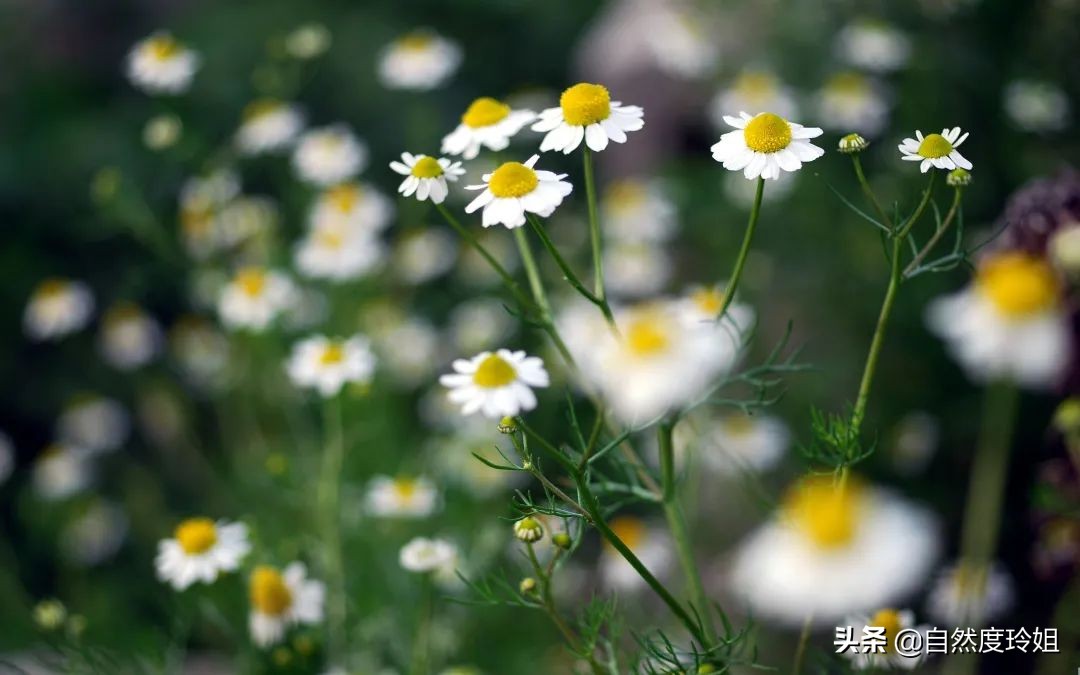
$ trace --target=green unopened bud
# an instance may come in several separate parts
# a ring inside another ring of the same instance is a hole
[[[1060,432],[1068,435],[1080,433],[1080,397],[1072,397],[1067,399],[1060,404],[1055,412],[1053,419],[1053,425]]]
[[[560,532],[552,535],[552,543],[564,550],[569,550],[572,544],[572,539],[566,532]]]
[[[851,154],[860,153],[868,147],[869,143],[864,137],[856,133],[850,133],[841,138],[838,145],[839,151],[844,154]]]
[[[955,168],[947,174],[946,181],[947,185],[954,187],[961,187],[969,185],[972,179],[971,173],[967,170],[960,168]]]
[[[517,425],[515,419],[508,416],[502,418],[498,424],[497,428],[500,433],[507,435],[514,434],[517,430]]]
[[[525,459],[522,464],[522,469],[526,471],[531,471],[533,467],[533,463],[532,463],[531,459]]]
[[[513,526],[513,531],[516,538],[524,542],[531,543],[538,541],[543,538],[544,532],[543,527],[537,518],[529,516],[516,521]]]
[[[519,590],[522,595],[527,595],[531,594],[535,591],[537,584],[536,580],[530,576],[522,579],[519,585]]]
[[[33,618],[36,625],[43,630],[52,631],[59,629],[63,626],[67,618],[67,610],[63,603],[55,599],[49,599],[39,602],[33,609]]]
[[[282,646],[283,647],[277,647],[271,654],[271,658],[276,665],[280,667],[286,667],[293,661],[293,653],[286,647]]]
[[[122,175],[119,169],[112,167],[103,167],[97,171],[92,180],[90,192],[93,200],[99,204],[104,204],[110,201],[116,196],[119,191],[122,179]]]
[[[698,675],[705,675],[715,673],[716,669],[713,665],[709,664],[705,664],[698,667],[697,671]]]

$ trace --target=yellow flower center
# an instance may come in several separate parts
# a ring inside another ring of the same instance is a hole
[[[494,171],[487,186],[497,198],[514,198],[523,196],[532,192],[538,186],[538,177],[534,170],[518,162],[508,162],[503,164]]]
[[[1023,253],[1003,253],[989,260],[980,267],[976,279],[976,287],[988,297],[1000,312],[1010,318],[1028,317],[1051,308],[1056,304],[1059,290],[1058,281],[1049,265],[1041,260]]]
[[[399,478],[393,481],[393,491],[398,498],[404,501],[410,500],[415,497],[418,491],[417,481],[407,478]]]
[[[645,540],[647,535],[647,531],[644,523],[641,519],[630,516],[618,516],[610,521],[609,526],[619,539],[629,548],[633,550],[641,545]]]
[[[249,593],[251,605],[261,613],[272,616],[279,616],[285,613],[292,604],[292,594],[279,571],[271,566],[257,566],[253,572],[250,581]]]
[[[611,205],[621,211],[629,211],[641,205],[645,200],[647,193],[645,186],[639,181],[631,179],[624,179],[612,183],[609,187],[607,193],[608,200]]]
[[[403,36],[398,40],[397,44],[400,48],[411,51],[423,51],[429,48],[434,42],[433,38],[428,32],[417,31]]]
[[[237,274],[236,282],[242,291],[250,297],[254,298],[260,296],[263,292],[266,286],[267,278],[265,271],[254,267],[242,268]]]
[[[345,360],[345,350],[343,344],[336,342],[331,342],[325,346],[319,358],[319,364],[325,366],[340,364]]]
[[[412,168],[411,175],[418,178],[434,178],[443,175],[443,170],[440,164],[435,158],[426,155],[418,158]]]
[[[949,155],[953,150],[953,144],[940,134],[930,134],[924,137],[917,150],[917,154],[925,158],[935,159]]]
[[[49,299],[58,297],[62,295],[68,290],[69,286],[68,282],[58,278],[51,278],[42,282],[37,289],[37,294],[43,298]]]
[[[490,126],[506,118],[511,111],[509,106],[491,97],[482,97],[473,101],[461,118],[462,123],[471,128],[480,128]]]
[[[478,386],[485,388],[497,388],[505,386],[513,382],[517,375],[515,368],[504,359],[496,354],[489,354],[479,365],[473,377],[474,383]]]
[[[754,72],[748,72],[740,75],[733,86],[734,90],[741,96],[751,102],[765,102],[775,94],[777,88],[775,78],[768,73]]]
[[[842,547],[850,543],[855,535],[858,522],[859,509],[863,500],[862,487],[849,482],[843,487],[835,483],[831,476],[814,476],[801,480],[785,497],[783,508],[785,514],[801,533],[820,548],[831,549]]]
[[[142,310],[136,305],[130,302],[120,302],[109,308],[104,317],[103,321],[106,326],[111,328],[115,328],[130,321],[139,320],[143,315]]]
[[[867,625],[874,627],[885,627],[886,644],[885,648],[887,653],[894,653],[897,634],[903,628],[899,611],[892,609],[881,609],[874,614],[870,619]]]
[[[181,48],[179,43],[171,35],[159,35],[150,39],[147,44],[146,48],[151,56],[158,61],[165,61],[170,59],[177,55]]]
[[[748,434],[755,428],[755,421],[749,414],[733,414],[725,417],[722,422],[723,428],[729,435],[738,436],[743,436]]]
[[[245,108],[243,114],[243,118],[250,121],[259,117],[279,111],[282,107],[281,102],[274,99],[259,99],[248,104]]]
[[[348,213],[354,209],[361,197],[361,189],[356,184],[341,184],[327,190],[324,194],[324,198],[341,212]]]
[[[834,94],[851,97],[862,97],[869,93],[869,85],[867,79],[858,73],[850,72],[844,72],[834,76],[827,82],[826,87],[827,91]]]
[[[744,138],[747,145],[753,151],[763,153],[774,153],[786,148],[792,140],[792,132],[789,123],[778,115],[771,113],[761,113],[754,117],[744,128]]]
[[[712,287],[710,288],[701,288],[696,290],[692,293],[691,298],[695,305],[704,313],[711,316],[718,314],[723,304],[725,295],[725,291],[719,287]]]
[[[646,314],[635,318],[630,322],[625,333],[625,344],[632,355],[640,357],[649,357],[663,352],[670,346],[670,337],[660,317],[652,314]]]
[[[217,535],[214,523],[211,519],[202,517],[188,519],[180,523],[174,532],[174,536],[184,553],[191,555],[197,555],[207,552],[217,541]]]
[[[341,249],[345,241],[345,236],[338,228],[322,228],[316,232],[315,237],[317,243],[323,247],[335,250]]]
[[[565,90],[559,98],[564,120],[569,124],[575,126],[586,126],[603,121],[610,116],[610,94],[603,85],[584,83],[579,83]]]

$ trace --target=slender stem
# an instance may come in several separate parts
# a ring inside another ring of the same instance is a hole
[[[523,228],[519,227],[514,229],[514,235],[534,300],[539,309],[544,330],[548,333],[560,354],[571,368],[576,368],[576,364],[568,348],[555,328],[550,304],[540,276],[539,269]]]
[[[601,301],[606,300],[606,292],[604,282],[602,259],[602,238],[597,211],[597,203],[592,154],[591,150],[586,147],[583,154],[584,171],[591,243],[594,269],[594,295]]]
[[[540,586],[540,599],[542,608],[561,634],[572,652],[578,655],[584,654],[585,650],[578,637],[561,616],[555,604],[551,588],[551,576],[554,565],[561,553],[561,549],[556,548],[546,569],[541,565],[537,557],[532,543],[526,543],[527,555]],[[591,671],[597,675],[602,675],[604,671],[602,666],[596,659],[594,654],[590,651],[585,657],[589,663]]]
[[[414,636],[410,671],[410,675],[426,675],[430,672],[429,665],[429,657],[431,637],[431,617],[433,610],[433,597],[432,580],[429,574],[424,574],[423,578],[422,597],[416,632]]]
[[[949,210],[945,218],[932,236],[925,245],[915,256],[903,271],[903,276],[906,278],[914,272],[939,242],[944,235],[948,230],[959,209],[962,195],[962,188],[957,187],[954,192],[954,198]]]
[[[855,172],[860,185],[865,195],[877,214],[883,224],[888,230],[893,231],[893,226],[891,220],[886,213],[878,201],[865,176],[858,154],[851,154],[852,159]]]
[[[666,421],[658,424],[658,439],[662,478],[663,510],[675,544],[676,550],[693,602],[701,619],[703,628],[710,642],[703,646],[712,647],[711,640],[715,639],[716,633],[710,602],[705,592],[695,558],[683,511],[677,495],[672,436],[673,432],[673,421]]]
[[[523,308],[529,308],[531,304],[517,282],[512,276],[480,242],[474,235],[459,222],[443,204],[435,204],[436,208],[444,218],[473,249],[477,251],[499,276],[515,298]]]
[[[931,171],[929,179],[921,200],[915,211],[908,220],[900,225],[900,232],[894,236],[903,240],[921,217],[929,202],[933,191],[936,173]]]
[[[323,533],[324,557],[328,595],[327,609],[328,651],[332,660],[339,660],[346,654],[346,642],[345,631],[347,615],[347,597],[344,582],[344,569],[340,522],[340,485],[345,448],[340,395],[325,400],[323,405],[325,444],[321,476],[318,488],[318,502]]]
[[[795,655],[792,671],[792,675],[800,675],[802,671],[802,666],[804,661],[809,639],[812,622],[812,614],[807,614],[802,627]]]
[[[720,321],[734,299],[746,261],[758,220],[762,201],[765,179],[760,177],[757,184],[755,196],[745,233],[732,273],[729,277],[721,306],[714,320]]]

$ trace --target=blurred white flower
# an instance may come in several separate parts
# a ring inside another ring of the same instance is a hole
[[[884,629],[882,653],[866,652],[856,649],[844,652],[845,658],[849,659],[856,670],[890,670],[894,668],[901,670],[911,670],[920,666],[925,659],[925,652],[915,655],[910,652],[911,646],[904,646],[904,654],[898,653],[896,639],[900,632],[913,630],[924,635],[931,626],[915,624],[915,617],[913,611],[884,608],[870,614],[853,615],[845,618],[840,625],[853,627],[852,635],[857,639],[865,634],[863,630],[869,627]]]
[[[128,79],[137,87],[150,94],[180,94],[187,90],[199,65],[199,57],[167,32],[158,32],[137,43],[128,54],[126,66]]]
[[[264,330],[296,301],[297,291],[292,281],[282,273],[254,266],[240,268],[232,279],[223,289],[218,301],[218,313],[225,328],[236,329]]]
[[[389,89],[424,91],[439,87],[456,72],[462,60],[462,52],[458,44],[426,29],[418,29],[399,38],[385,47],[380,54],[378,65],[378,74],[380,82]]]
[[[654,576],[663,577],[674,561],[671,541],[661,529],[649,525],[637,517],[621,515],[611,519],[609,525],[619,539],[626,545]],[[637,571],[605,540],[600,559],[600,572],[604,586],[621,591],[631,591],[643,588],[645,583]]]
[[[527,211],[546,218],[550,216],[572,190],[572,184],[563,180],[567,174],[556,174],[552,172],[534,169],[540,155],[534,155],[524,163],[512,162],[503,163],[493,173],[483,175],[484,184],[466,186],[466,190],[483,190],[481,194],[468,204],[465,211],[470,214],[482,208],[482,223],[484,227],[501,224],[511,229],[525,225]]]
[[[133,370],[145,365],[158,355],[162,348],[164,339],[162,330],[159,324],[137,305],[129,302],[120,302],[109,308],[103,316],[99,339],[99,347],[107,363],[120,370]]]
[[[11,475],[15,467],[16,462],[14,445],[10,437],[5,433],[0,430],[0,487],[6,482]]]
[[[176,591],[182,591],[197,582],[213,583],[221,573],[237,570],[250,549],[247,528],[243,523],[220,520],[216,522],[206,517],[195,517],[182,521],[175,530],[173,538],[160,540],[155,564],[158,580],[169,583]]]
[[[473,101],[461,117],[461,122],[455,130],[443,138],[440,152],[455,156],[460,155],[466,160],[475,159],[482,147],[496,152],[504,150],[509,146],[510,139],[536,118],[536,113],[530,110],[514,110],[507,104],[490,97],[481,97]]]
[[[455,182],[465,172],[460,163],[444,158],[437,158],[425,155],[414,155],[404,151],[401,156],[402,162],[394,161],[389,164],[393,171],[406,177],[399,186],[398,192],[405,197],[415,196],[420,202],[429,199],[435,204],[441,204],[448,195],[448,181]]]
[[[252,640],[259,647],[266,648],[282,641],[287,630],[294,625],[317,625],[323,621],[326,590],[324,583],[308,578],[305,565],[299,562],[292,562],[282,570],[268,565],[259,565],[252,571],[249,581],[249,596],[251,607],[249,617],[249,628]]]
[[[170,349],[178,363],[183,374],[195,386],[214,386],[221,383],[226,375],[225,370],[229,362],[229,341],[213,323],[199,316],[187,315],[179,318],[169,332]]]
[[[780,418],[762,414],[752,415],[740,411],[709,418],[697,423],[693,418],[689,418],[674,428],[675,451],[686,450],[695,452],[707,470],[726,476],[737,476],[747,473],[764,472],[776,466],[783,457],[790,443],[791,437],[789,429]]]
[[[920,171],[925,174],[931,167],[950,171],[959,168],[971,170],[973,165],[956,150],[968,137],[967,133],[961,134],[960,126],[949,129],[943,129],[941,133],[932,133],[925,136],[917,129],[915,138],[906,138],[898,147],[902,155],[903,160],[920,162]]]
[[[828,79],[817,95],[817,113],[824,128],[843,133],[857,132],[868,136],[876,136],[883,130],[888,118],[889,105],[880,85],[871,78],[856,72],[839,72]]]
[[[445,572],[448,568],[452,570],[457,561],[457,549],[451,542],[441,539],[430,539],[422,537],[417,537],[408,542],[399,552],[399,562],[401,567],[408,571],[417,573],[438,572]]]
[[[143,143],[150,150],[159,151],[167,149],[176,144],[182,133],[182,122],[178,116],[170,114],[160,114],[149,119],[143,129]]]
[[[424,317],[406,317],[399,321],[395,321],[373,333],[376,349],[390,374],[401,383],[408,386],[413,386],[430,381],[430,377],[437,367],[444,362],[443,340],[434,327]]]
[[[488,419],[499,419],[505,416],[514,416],[534,409],[538,403],[532,388],[544,388],[550,385],[549,376],[540,357],[529,356],[523,351],[512,352],[506,349],[500,349],[495,352],[484,351],[469,359],[457,359],[452,364],[454,373],[441,376],[440,383],[450,389],[448,396],[451,401],[462,406],[462,414],[469,415],[479,411]]]
[[[901,32],[883,22],[871,19],[858,19],[845,26],[838,35],[836,49],[841,59],[848,64],[876,73],[891,72],[903,67],[907,62],[912,51],[909,38]]]
[[[458,252],[458,240],[446,230],[439,228],[425,228],[403,232],[395,246],[392,267],[395,275],[410,285],[419,285],[441,276],[450,270],[455,264]]]
[[[82,282],[59,278],[50,278],[40,283],[35,289],[28,302],[24,315],[24,331],[31,340],[39,341],[54,340],[82,329],[88,323],[94,308],[94,298],[89,288]]]
[[[607,291],[614,297],[625,297],[638,298],[654,295],[662,290],[671,277],[672,265],[670,256],[665,250],[654,243],[646,242],[627,242],[615,240],[610,242],[603,251],[603,266]]]
[[[236,135],[236,144],[242,153],[252,155],[281,150],[289,146],[304,127],[304,118],[296,105],[273,99],[260,99],[249,104],[244,111],[243,121]]]
[[[449,317],[449,331],[453,344],[459,351],[467,353],[491,348],[496,343],[508,337],[515,324],[506,307],[499,300],[479,298],[464,302],[453,309]]]
[[[93,481],[94,475],[91,454],[82,448],[59,443],[54,443],[45,449],[36,459],[33,470],[33,483],[35,491],[40,498],[49,501],[63,500],[87,490]]]
[[[726,293],[726,284],[721,283],[710,286],[692,286],[675,302],[684,322],[690,326],[716,323],[719,313],[723,306]],[[748,306],[739,302],[735,299],[726,309],[724,318],[721,323],[737,331],[745,331],[754,323],[755,317],[754,311]]]
[[[720,129],[726,128],[727,118],[733,111],[747,110],[772,111],[775,115],[785,118],[797,117],[798,109],[793,93],[773,73],[763,70],[746,70],[740,74],[729,88],[719,91],[709,105],[709,116],[714,125]]]
[[[292,57],[303,60],[311,59],[321,55],[329,49],[332,41],[332,35],[325,25],[313,22],[300,25],[288,34],[285,39],[285,50]]]
[[[326,187],[351,179],[366,167],[368,159],[368,148],[348,127],[341,124],[307,130],[297,141],[292,160],[294,168],[301,179],[318,186]]]
[[[745,600],[755,615],[797,627],[808,619],[817,625],[833,626],[850,613],[873,611],[920,589],[938,554],[939,545],[935,522],[930,513],[885,491],[863,485],[852,477],[842,486],[831,476],[811,476],[800,481],[790,490],[777,514],[749,537],[735,553],[729,582],[731,591]]]
[[[64,528],[60,538],[61,547],[67,559],[83,566],[96,566],[106,561],[115,555],[126,538],[128,530],[128,517],[120,505],[98,499]]]
[[[347,339],[331,339],[321,335],[314,335],[295,344],[287,364],[287,373],[297,387],[315,389],[325,398],[337,395],[345,384],[367,384],[373,376],[376,363],[367,339],[361,336],[354,336]]]
[[[645,2],[639,4],[650,9],[645,18],[648,28],[643,34],[645,45],[651,53],[657,66],[665,73],[678,77],[692,79],[702,78],[712,73],[716,68],[719,55],[719,42],[711,31],[711,27],[698,12],[677,3]]]
[[[376,517],[402,518],[423,518],[429,516],[436,511],[439,505],[439,492],[433,483],[422,476],[414,478],[401,476],[393,478],[381,474],[372,478],[368,486],[365,502],[367,512]]]
[[[675,232],[677,225],[677,210],[663,187],[656,182],[637,178],[627,178],[609,183],[601,199],[602,221],[607,237],[620,242],[643,242],[658,243],[668,241]]]
[[[758,177],[775,180],[779,178],[782,171],[795,172],[802,168],[802,164],[819,158],[824,155],[824,150],[812,144],[809,139],[822,135],[822,128],[806,127],[787,120],[777,114],[766,112],[752,116],[745,112],[740,112],[739,117],[725,116],[724,121],[736,130],[722,135],[720,141],[711,147],[712,157],[730,171],[742,171],[745,178],[752,181]]]
[[[295,266],[303,276],[313,279],[323,279],[341,282],[357,279],[373,271],[384,258],[385,250],[378,238],[348,222],[340,222],[311,228],[295,246]]]
[[[321,193],[312,208],[309,221],[311,229],[317,231],[322,230],[356,232],[373,235],[383,230],[390,222],[394,213],[394,206],[390,199],[373,186],[360,183],[343,183],[328,189]]]
[[[580,83],[566,89],[560,96],[559,106],[543,110],[539,115],[538,121],[531,126],[532,130],[545,133],[540,148],[541,153],[553,150],[568,154],[577,149],[583,140],[589,149],[596,152],[603,151],[610,142],[625,143],[628,132],[640,130],[644,125],[642,108],[638,106],[624,106],[618,101],[612,101],[608,89],[600,84]]]
[[[949,627],[980,627],[1002,617],[1012,609],[1015,596],[1013,579],[1000,563],[994,562],[987,568],[979,570],[960,562],[946,568],[940,573],[934,582],[927,598],[927,610],[932,619]]]
[[[1062,288],[1053,270],[1044,260],[1018,252],[1005,252],[988,257],[979,265],[973,284],[960,292],[937,299],[928,307],[927,320],[931,329],[945,340],[950,351],[973,380],[983,381],[1004,377],[1031,388],[1049,388],[1059,381],[1072,357],[1072,348],[1068,315],[1061,298]]]
[[[1061,131],[1067,127],[1070,119],[1070,107],[1068,95],[1057,85],[1051,82],[1020,79],[1009,83],[1005,90],[1003,102],[1004,109],[1014,124],[1025,131],[1040,132]]]
[[[90,452],[102,452],[115,450],[125,443],[130,433],[130,418],[124,407],[118,401],[100,396],[92,395],[78,398],[65,408],[56,423],[56,436],[61,442],[85,449]]]

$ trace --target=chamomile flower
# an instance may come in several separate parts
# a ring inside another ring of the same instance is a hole
[[[559,106],[542,111],[537,122],[531,126],[532,130],[545,133],[540,148],[541,152],[553,150],[568,154],[578,148],[583,139],[588,148],[597,152],[604,150],[609,142],[624,143],[628,132],[640,130],[644,125],[642,108],[638,106],[624,106],[618,101],[612,101],[608,89],[600,84],[580,83],[568,88],[561,94]]]
[[[389,225],[394,213],[394,203],[385,195],[373,186],[367,184],[350,182],[337,185],[326,190],[320,194],[312,208],[309,219],[310,228],[315,231],[355,232],[373,235],[383,230]]]
[[[323,621],[326,589],[322,582],[308,578],[305,565],[299,562],[293,562],[281,570],[269,565],[259,565],[253,571],[249,580],[249,598],[250,602],[249,629],[253,642],[262,649],[281,642],[289,628],[296,625],[317,625]]]
[[[720,49],[706,17],[678,3],[641,3],[647,13],[642,17],[645,29],[643,35],[645,46],[650,50],[656,65],[667,74],[682,78],[693,79],[705,77],[716,69]]]
[[[811,476],[797,483],[786,496],[778,513],[749,537],[735,553],[729,582],[732,592],[740,596],[757,615],[791,625],[798,625],[809,619],[819,625],[833,625],[851,613],[873,611],[917,590],[930,570],[940,548],[934,521],[928,512],[884,491],[864,485],[854,478],[841,485],[831,476]]]
[[[878,84],[870,78],[855,72],[842,72],[834,75],[827,81],[817,96],[817,111],[824,127],[842,133],[857,132],[870,136],[877,136],[884,128],[888,115],[888,103]]]
[[[347,339],[331,339],[319,334],[300,341],[294,346],[286,367],[290,379],[298,387],[315,389],[325,398],[337,395],[345,384],[366,384],[371,380],[375,367],[375,359],[367,339],[360,336],[354,336]]]
[[[31,340],[40,341],[55,340],[81,329],[88,323],[94,308],[94,298],[89,288],[82,282],[59,278],[51,278],[40,283],[31,296],[24,313],[24,331]]]
[[[672,269],[671,256],[662,248],[649,242],[635,242],[611,241],[603,252],[603,267],[605,271],[605,281],[607,289],[612,296],[626,298],[640,298],[654,295],[662,290],[670,278]]]
[[[692,286],[676,302],[683,321],[690,326],[716,323],[725,300],[726,292],[726,284],[720,283],[709,286]],[[747,331],[754,324],[755,316],[754,310],[736,298],[726,309],[721,323],[739,332]]]
[[[661,184],[636,178],[626,178],[608,184],[601,201],[602,219],[607,235],[614,240],[626,242],[646,242],[655,243],[667,241],[674,233],[677,226],[676,207]]]
[[[136,44],[127,56],[127,74],[130,81],[145,92],[153,94],[180,94],[187,90],[199,65],[199,57],[167,32],[158,32]]]
[[[49,501],[63,500],[86,491],[91,486],[94,476],[91,453],[82,448],[62,443],[54,443],[45,449],[38,457],[34,465],[32,478],[35,491],[40,498]]]
[[[534,155],[524,163],[508,162],[501,165],[491,173],[483,175],[484,184],[466,186],[466,190],[484,190],[466,208],[466,213],[472,213],[482,208],[482,223],[484,227],[502,224],[511,229],[525,225],[527,212],[547,218],[572,191],[572,184],[563,180],[567,174],[556,174],[552,172],[534,169],[540,155]]]
[[[693,449],[706,469],[722,476],[737,476],[747,473],[764,472],[775,466],[783,457],[790,443],[790,431],[783,421],[775,417],[764,415],[752,415],[739,411],[706,420],[699,424],[692,418],[676,426],[674,436],[677,451],[681,448]]]
[[[778,180],[782,171],[793,172],[798,171],[804,163],[812,161],[824,155],[824,151],[808,140],[822,135],[822,129],[793,123],[774,113],[764,112],[753,116],[741,111],[739,117],[725,116],[724,121],[737,130],[723,134],[719,142],[711,147],[712,157],[730,171],[742,171],[747,180],[759,178]]]
[[[235,142],[240,151],[249,155],[253,155],[281,150],[290,145],[303,128],[304,120],[299,108],[295,105],[274,99],[260,99],[249,104],[244,111],[243,121],[236,135]]]
[[[1025,131],[1036,132],[1048,132],[1059,131],[1067,127],[1070,117],[1070,108],[1068,95],[1057,85],[1050,82],[1021,79],[1009,83],[1004,92],[1003,107],[1014,124]]]
[[[456,564],[458,555],[456,546],[447,540],[418,537],[409,541],[399,552],[399,563],[405,570],[416,573],[445,572],[452,569]]]
[[[304,276],[313,279],[322,279],[341,282],[357,279],[373,271],[385,257],[384,245],[374,236],[347,223],[341,223],[312,228],[296,245],[294,259],[297,270]]]
[[[378,62],[378,74],[380,82],[389,89],[423,91],[433,89],[441,85],[456,72],[462,60],[462,52],[458,44],[429,30],[420,29],[400,37],[383,49]]]
[[[1072,348],[1068,315],[1061,300],[1061,285],[1053,269],[1042,259],[1018,252],[1005,252],[992,255],[979,265],[974,281],[967,289],[934,301],[928,308],[927,318],[930,328],[945,340],[950,351],[972,379],[983,381],[998,378],[1009,378],[1021,385],[1036,388],[1049,388],[1059,381],[1072,357]]]
[[[365,168],[368,160],[368,147],[344,125],[339,124],[309,130],[302,135],[297,142],[292,159],[295,170],[301,179],[319,186],[330,186],[348,180],[356,175]]]
[[[961,562],[947,568],[941,572],[933,584],[927,600],[927,611],[934,620],[951,627],[981,626],[1000,618],[1011,609],[1015,598],[1014,584],[1012,578],[1000,563],[995,562],[987,568],[977,569]]]
[[[112,399],[99,396],[84,396],[72,402],[61,414],[56,425],[56,435],[61,441],[84,449],[89,452],[106,452],[118,449],[128,439],[131,424],[128,413],[120,403]]]
[[[424,518],[435,512],[439,505],[439,492],[432,482],[423,477],[403,477],[375,476],[369,483],[365,502],[367,512],[376,517],[397,518]]]
[[[222,322],[227,328],[260,331],[265,330],[271,323],[292,306],[297,296],[297,291],[292,281],[282,273],[255,266],[240,268],[232,279],[223,289],[218,299],[218,312]]]
[[[854,66],[877,73],[896,71],[907,63],[912,49],[909,38],[901,32],[883,22],[871,19],[859,19],[850,23],[841,30],[837,38],[837,50],[842,60]]]
[[[720,91],[714,98],[709,107],[710,120],[719,128],[723,128],[728,114],[733,110],[772,110],[776,115],[786,118],[798,116],[798,108],[793,93],[771,72],[764,70],[747,70],[740,74],[729,88]]]
[[[413,155],[405,151],[401,156],[402,162],[395,161],[390,163],[391,170],[406,177],[399,186],[398,192],[406,197],[415,196],[420,202],[429,199],[435,204],[441,204],[448,196],[448,182],[454,182],[466,172],[460,163],[444,158],[437,158],[425,155]]]
[[[440,152],[450,155],[459,156],[466,160],[475,159],[482,147],[496,152],[504,150],[509,146],[510,139],[536,118],[536,113],[530,110],[514,110],[506,103],[490,97],[482,97],[474,100],[462,115],[460,124],[455,130],[443,138]]]
[[[99,340],[99,347],[106,361],[112,366],[121,370],[132,370],[147,364],[160,352],[164,341],[163,333],[158,323],[137,305],[129,302],[122,302],[111,307],[104,315]]]
[[[916,626],[914,611],[889,608],[881,608],[870,614],[853,615],[844,619],[841,625],[852,626],[854,636],[863,636],[865,628],[873,628],[884,629],[885,644],[881,653],[863,653],[859,650],[845,651],[844,656],[849,659],[856,670],[880,669],[885,670],[894,668],[904,670],[911,670],[921,666],[926,654],[913,655],[906,651],[902,654],[897,651],[896,639],[900,632],[913,630],[925,634],[930,627],[925,625]]]
[[[960,126],[949,129],[943,129],[940,134],[934,133],[929,134],[924,137],[921,131],[916,130],[916,138],[906,138],[898,147],[902,155],[903,160],[920,162],[920,171],[925,174],[931,167],[950,171],[959,168],[969,170],[973,168],[971,163],[956,150],[968,137],[967,133],[961,134]]]
[[[178,591],[183,590],[197,582],[212,583],[222,573],[236,570],[250,549],[246,524],[221,520],[216,522],[207,517],[193,517],[183,521],[176,527],[172,538],[159,541],[155,565],[158,579],[169,584]]]
[[[544,388],[549,386],[549,376],[540,357],[529,356],[523,351],[512,352],[506,349],[500,349],[495,352],[484,351],[469,359],[456,359],[452,365],[454,373],[441,376],[440,383],[450,389],[448,397],[453,403],[461,405],[463,415],[470,415],[478,411],[491,420],[508,416],[512,417],[534,409],[538,403],[532,388]]]
[[[633,516],[619,516],[612,519],[609,525],[621,541],[626,545],[654,576],[664,576],[673,562],[671,541],[660,530]],[[615,590],[628,591],[642,589],[645,582],[632,566],[605,540],[600,560],[600,572],[604,585]]]

